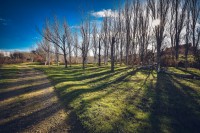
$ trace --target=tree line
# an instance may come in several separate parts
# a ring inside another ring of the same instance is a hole
[[[65,68],[72,64],[72,57],[77,61],[78,56],[82,58],[82,66],[84,70],[87,63],[89,53],[93,52],[93,62],[100,66],[103,64],[107,65],[110,61],[111,65],[111,70],[114,71],[114,66],[117,62],[122,65],[123,63],[128,66],[141,65],[155,65],[158,72],[161,70],[161,61],[162,51],[167,47],[171,47],[171,60],[174,61],[175,66],[178,67],[179,53],[179,48],[181,44],[185,44],[185,51],[184,56],[186,69],[188,66],[188,51],[192,43],[193,56],[198,65],[200,64],[199,40],[200,38],[200,0],[148,0],[144,1],[136,0],[126,0],[124,6],[119,2],[112,14],[105,13],[103,20],[100,25],[91,19],[90,15],[86,16],[76,31],[72,31],[72,29],[68,24],[66,19],[61,23],[55,16],[53,22],[46,20],[45,25],[42,30],[38,30],[43,38],[41,42],[39,42],[36,50],[38,54],[44,53],[46,60],[46,64],[50,64],[50,55],[54,54],[56,63],[58,64],[60,55],[62,55],[64,59]]]

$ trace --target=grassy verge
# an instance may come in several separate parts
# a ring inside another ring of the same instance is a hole
[[[45,67],[39,66],[35,67],[45,72],[53,82],[57,91],[65,106],[71,109],[75,112],[78,119],[86,130],[90,132],[147,132],[145,131],[154,132],[181,132],[200,131],[200,81],[196,80],[179,79],[169,75],[161,74],[157,75],[154,71],[135,70],[117,66],[115,72],[111,74],[109,67],[101,67],[99,68],[91,65],[84,71],[80,68],[82,67],[78,65],[65,69],[61,66]],[[191,71],[199,75],[198,70],[192,69]]]

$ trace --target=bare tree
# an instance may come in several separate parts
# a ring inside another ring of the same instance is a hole
[[[111,49],[111,72],[114,72],[115,59],[114,56],[114,47],[115,49],[114,45],[116,41],[116,37],[118,33],[118,32],[114,33],[112,36]]]
[[[126,35],[126,60],[125,61],[128,66],[129,62],[129,57],[128,59],[129,55],[129,49],[130,51],[129,47],[130,49],[131,34],[130,35],[131,31],[130,32],[131,24],[131,15],[132,17],[131,12],[132,12],[131,9],[130,5],[131,5],[129,1],[130,0],[126,0],[124,12],[125,21]]]
[[[190,45],[189,47],[190,30],[190,9],[188,4],[187,8],[187,16],[186,25],[186,29],[185,42],[186,42],[185,47],[185,68],[187,71],[188,63],[188,53]],[[187,3],[189,4],[191,3]]]
[[[107,64],[108,58],[108,16],[106,13],[103,21],[103,35],[104,49],[104,64]]]
[[[188,2],[188,0],[183,1],[179,0],[174,0],[176,1],[173,1],[175,5],[175,51],[176,55],[175,53],[176,57],[175,55],[176,58],[176,68],[178,64],[177,63],[178,63],[179,51],[180,35],[184,25],[184,22],[186,14],[186,10]],[[179,10],[181,9],[182,11],[180,12]],[[181,5],[181,4],[183,4],[182,8]],[[172,7],[173,9],[173,6]]]
[[[118,25],[117,21],[116,16],[110,16],[108,20],[109,20],[108,23],[108,28],[109,30],[108,35],[110,47],[110,51],[111,63],[111,72],[114,72],[115,60],[115,44],[117,39],[116,38],[118,34],[119,30],[118,32],[118,27],[117,23]]]
[[[139,13],[139,22],[141,22],[137,25],[139,25],[138,35],[139,47],[140,45],[139,49],[140,61],[142,64],[143,66],[144,61],[144,57],[147,52],[147,50],[149,42],[149,7],[144,5],[142,6],[140,6]],[[144,11],[145,9],[145,13]]]
[[[200,31],[196,30],[197,28],[197,23],[200,13],[200,1],[198,0],[193,0],[189,1],[191,2],[191,15],[192,21],[191,23],[192,37],[193,53],[196,58],[197,56],[198,49],[197,51],[198,48],[198,45],[200,37]]]
[[[137,41],[136,43],[137,38],[137,34],[139,30],[138,31],[139,25],[139,12],[140,4],[139,0],[133,2],[133,8],[132,13],[133,15],[131,23],[132,21],[132,29],[131,27],[132,31],[132,60],[131,58],[132,62],[132,66],[133,66],[135,61],[137,57],[136,58],[137,53],[136,55],[137,50],[136,52],[137,48]]]
[[[75,48],[74,53],[75,59],[75,63],[78,63],[77,59],[78,57],[78,48],[79,44],[78,40],[79,42],[78,38],[78,34],[79,33],[75,32],[74,37],[74,50]]]
[[[80,49],[82,53],[82,68],[85,69],[85,65],[87,62],[87,58],[89,50],[90,42],[90,35],[91,37],[90,33],[91,35],[90,31],[91,33],[90,28],[90,20],[88,19],[87,18],[85,22],[82,22],[81,27],[81,32],[82,40],[84,41],[82,41]]]
[[[71,33],[70,28],[67,23],[65,19],[63,26],[64,28],[64,33],[66,36],[66,40],[65,40],[67,44],[67,46],[69,57],[69,64],[71,68],[72,51],[72,44],[73,40],[71,39],[73,39]]]
[[[46,64],[50,65],[50,55],[51,47],[50,42],[46,39],[45,39],[48,35],[48,31],[47,26],[45,30],[44,29],[44,34],[45,38],[40,42],[38,43],[38,47],[40,47],[44,53],[45,57],[45,65],[48,65]]]
[[[59,64],[59,47],[58,46],[54,44],[55,56],[55,61],[58,66]]]
[[[118,40],[119,44],[119,50],[118,50],[120,54],[120,65],[122,65],[123,55],[123,32],[122,34],[123,28],[123,24],[122,17],[121,8],[119,5],[118,18],[118,24],[119,38],[119,42]]]
[[[94,63],[97,63],[97,46],[98,48],[97,39],[97,31],[96,22],[93,22],[92,36],[92,39],[93,49],[92,49],[94,57]]]
[[[175,62],[175,24],[174,26],[175,20],[175,12],[174,3],[172,0],[170,7],[171,5],[171,10],[170,11],[168,24],[169,28],[168,27],[169,32],[169,36],[171,43],[171,49],[172,61]]]
[[[169,8],[170,2],[170,0],[158,0],[160,1],[154,0],[148,0],[148,5],[151,12],[152,18],[154,20],[159,20],[159,25],[155,26],[154,30],[155,34],[156,42],[157,52],[156,50],[157,54],[157,71],[160,72],[161,62],[161,48],[163,41],[165,37],[164,35],[166,22],[167,22],[167,16]]]
[[[38,30],[39,32],[44,38],[45,39],[57,46],[61,49],[62,53],[62,54],[64,57],[65,68],[67,68],[67,54],[68,56],[67,50],[67,46],[66,42],[67,38],[66,32],[61,30],[59,23],[59,22],[55,16],[54,21],[54,22],[52,26],[50,26],[50,24],[48,20],[46,21],[46,25],[44,30],[43,28],[43,33],[42,33]],[[64,29],[64,28],[65,27],[61,28]],[[64,27],[64,24],[63,25]]]

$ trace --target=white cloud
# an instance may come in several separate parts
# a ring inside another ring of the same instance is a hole
[[[69,28],[74,29],[79,29],[81,27],[77,25],[73,25],[75,26],[72,26]]]
[[[117,17],[118,13],[117,15],[117,11],[113,11],[110,9],[106,9],[108,10],[103,9],[103,10],[95,12],[91,12],[91,15],[95,17],[98,17],[99,18],[108,16],[113,17]]]

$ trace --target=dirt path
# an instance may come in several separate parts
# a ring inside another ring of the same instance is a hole
[[[54,89],[50,82],[45,75],[41,72],[37,70],[32,69],[25,66],[21,66],[17,72],[16,76],[9,76],[3,77],[7,79],[5,83],[0,83],[0,133],[7,132],[5,133],[12,132],[39,132],[43,133],[48,132],[70,132],[70,127],[68,123],[68,116],[69,112],[66,112],[58,98]],[[2,73],[7,72],[9,73],[9,70],[2,70],[1,69]]]

